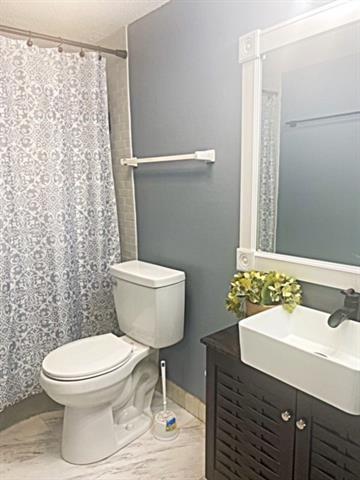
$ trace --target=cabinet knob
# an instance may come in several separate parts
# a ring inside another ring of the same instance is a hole
[[[302,419],[300,419],[296,422],[296,426],[298,430],[303,431],[307,426],[306,420],[301,418]]]
[[[289,422],[291,420],[292,416],[292,412],[288,410],[281,412],[281,417],[284,422]]]

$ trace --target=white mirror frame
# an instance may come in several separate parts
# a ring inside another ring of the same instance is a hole
[[[338,288],[345,288],[352,287],[360,291],[360,267],[312,259],[266,252],[257,251],[258,178],[261,135],[262,66],[261,56],[273,50],[360,20],[360,3],[356,0],[339,0],[264,30],[256,30],[239,38],[239,61],[242,65],[242,93],[241,166],[240,223],[240,245],[237,251],[237,269],[244,271],[253,269],[266,271],[271,270],[281,271],[307,282]]]

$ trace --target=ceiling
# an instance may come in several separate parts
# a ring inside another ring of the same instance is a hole
[[[127,25],[165,4],[170,0],[0,0],[0,24],[48,34],[65,38],[71,38],[86,42],[97,42],[117,32],[121,26]]]

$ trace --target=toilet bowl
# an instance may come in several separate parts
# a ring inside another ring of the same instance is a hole
[[[66,461],[76,464],[88,464],[106,458],[131,442],[149,429],[152,423],[151,403],[158,377],[158,349],[175,343],[183,338],[184,294],[184,273],[178,271],[137,261],[112,266],[112,271],[116,309],[120,327],[126,335],[119,337],[111,333],[82,339],[66,344],[49,353],[43,361],[39,384],[52,399],[65,406],[61,454]]]
[[[154,390],[158,377],[158,370],[156,365],[157,351],[136,342],[125,336],[119,337],[109,334],[72,342],[52,352],[44,362],[40,378],[40,383],[49,396],[55,401],[65,406],[62,445],[61,450],[63,458],[71,463],[84,464],[95,462],[111,455],[146,431],[151,426],[152,418],[150,406]],[[74,363],[71,370],[71,359],[81,354],[81,365]],[[92,349],[97,349],[104,354],[94,361]],[[61,362],[67,366],[61,371]],[[89,360],[89,366],[86,370],[86,361]]]

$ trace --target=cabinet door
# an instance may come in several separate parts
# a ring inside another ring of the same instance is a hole
[[[295,480],[360,480],[360,417],[347,414],[329,405],[314,398],[299,392],[298,399],[297,420],[305,421],[299,426],[304,428],[296,431]]]
[[[206,479],[211,480],[292,480],[295,430],[294,417],[296,405],[296,394],[295,390],[260,372],[243,364],[238,360],[210,351],[208,355],[207,384],[207,415],[207,452]]]

